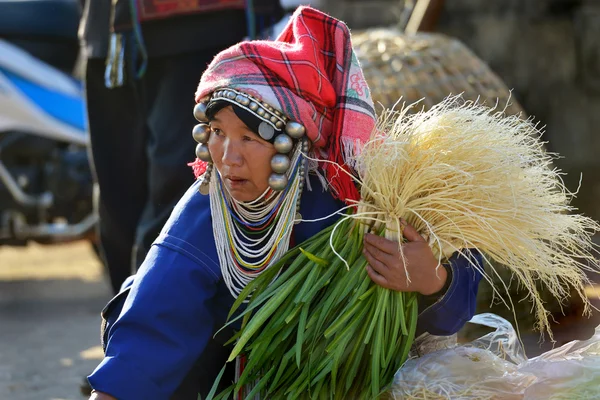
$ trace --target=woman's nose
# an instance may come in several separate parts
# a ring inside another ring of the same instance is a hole
[[[227,140],[225,145],[222,162],[226,165],[231,166],[240,166],[243,162],[243,158],[241,153],[239,144],[238,144],[231,140]]]

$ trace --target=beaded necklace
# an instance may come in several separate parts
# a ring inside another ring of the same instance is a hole
[[[256,200],[249,202],[241,202],[234,199],[223,184],[220,174],[217,171],[216,178],[210,181],[210,202],[215,242],[223,279],[233,297],[237,297],[243,288],[252,280],[282,257],[288,250],[304,180],[304,158],[298,145],[291,162],[293,167],[289,170],[289,182],[285,190],[277,193],[269,188]]]

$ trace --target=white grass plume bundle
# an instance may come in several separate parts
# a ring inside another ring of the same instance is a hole
[[[536,328],[548,331],[552,340],[547,310],[536,288],[536,282],[542,281],[555,297],[562,300],[569,296],[570,287],[575,288],[585,303],[585,312],[590,313],[590,304],[584,293],[584,286],[588,281],[584,270],[598,270],[597,251],[591,239],[594,233],[600,230],[600,225],[590,218],[576,214],[570,203],[573,196],[564,186],[560,172],[551,165],[557,155],[545,151],[540,130],[533,123],[472,102],[463,102],[459,95],[448,99],[428,110],[410,116],[405,108],[399,112],[387,111],[382,115],[377,131],[386,133],[375,135],[355,160],[360,177],[362,198],[355,218],[376,219],[387,225],[388,229],[396,224],[400,230],[399,218],[403,218],[427,238],[435,254],[442,260],[454,252],[469,248],[478,248],[488,261],[492,260],[509,268],[528,291],[533,302],[537,320]]]

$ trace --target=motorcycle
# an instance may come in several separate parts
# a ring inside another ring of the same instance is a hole
[[[1,0],[0,5],[0,245],[26,245],[31,241],[46,244],[87,239],[95,243],[94,228],[98,219],[93,207],[94,185],[89,163],[87,149],[89,140],[82,84],[70,74],[74,68],[78,53],[77,26],[79,19],[79,0]]]

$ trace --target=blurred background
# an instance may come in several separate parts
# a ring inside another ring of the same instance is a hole
[[[79,389],[83,376],[91,372],[103,355],[99,346],[99,313],[112,294],[97,252],[92,207],[94,189],[87,161],[86,131],[77,30],[81,11],[79,0],[0,0],[0,399],[37,400],[82,399]],[[353,40],[376,101],[390,107],[402,95],[410,102],[423,98],[426,107],[453,93],[499,105],[508,112],[534,117],[544,127],[548,150],[562,154],[555,166],[565,172],[565,183],[570,190],[578,192],[572,203],[579,211],[599,221],[600,215],[600,96],[600,3],[596,0],[506,0],[489,1],[463,0],[321,0],[319,8],[347,22],[353,33]],[[600,319],[596,313],[589,319],[581,317],[581,303],[574,299],[561,306],[548,297],[547,302],[554,315],[556,345],[591,336]],[[539,344],[539,334],[532,331],[531,304],[522,300],[523,293],[512,286],[509,293],[516,305],[519,325],[528,355],[535,356],[553,346],[548,340]],[[493,303],[490,287],[482,284],[477,311],[492,311],[514,321],[513,312]],[[597,300],[600,291],[593,285],[588,288],[588,296]],[[468,327],[462,333],[465,338],[479,333]]]

